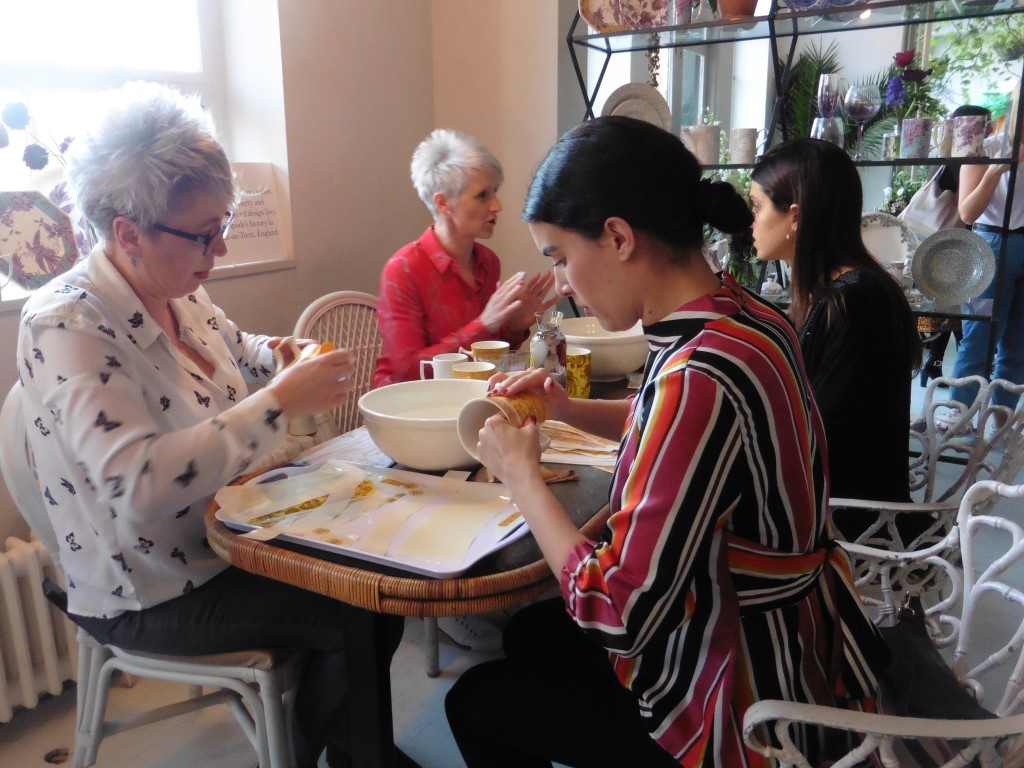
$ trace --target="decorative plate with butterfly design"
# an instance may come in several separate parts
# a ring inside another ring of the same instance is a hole
[[[72,223],[68,215],[40,193],[33,191],[0,192],[0,272],[22,288],[33,290],[45,285],[51,278],[66,271],[78,260],[79,254]]]

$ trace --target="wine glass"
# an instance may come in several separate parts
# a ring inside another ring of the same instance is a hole
[[[844,109],[848,117],[857,124],[858,130],[857,148],[854,160],[858,161],[862,159],[861,147],[865,125],[878,113],[882,103],[881,95],[877,85],[871,84],[867,85],[854,85],[849,87],[844,98]]]
[[[841,79],[839,75],[830,73],[820,74],[817,90],[817,102],[820,115],[825,118],[832,118],[838,109],[841,97]]]

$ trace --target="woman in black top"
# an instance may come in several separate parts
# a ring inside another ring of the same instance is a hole
[[[767,153],[753,170],[750,196],[754,212],[753,235],[759,259],[787,261],[792,273],[790,316],[798,332],[805,365],[823,419],[827,441],[831,496],[888,501],[909,501],[908,438],[911,375],[920,361],[920,344],[912,313],[901,288],[863,246],[860,229],[863,195],[857,169],[846,153],[826,141],[802,139],[779,144]],[[846,537],[856,537],[856,526],[840,524]]]

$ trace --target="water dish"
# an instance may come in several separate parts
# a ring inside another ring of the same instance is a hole
[[[918,246],[918,239],[915,233],[906,223],[892,215],[881,212],[874,212],[861,215],[861,234],[864,245],[879,263],[907,263],[911,261]]]
[[[618,88],[609,95],[602,109],[602,116],[614,115],[625,116],[645,121],[666,130],[671,127],[671,114],[667,102],[657,89],[646,83],[628,83]]]
[[[990,284],[995,274],[995,257],[987,241],[977,234],[966,229],[957,228],[941,230],[927,237],[918,247],[912,263],[912,272],[916,288],[929,299],[937,304],[955,304],[964,303],[978,297]]]

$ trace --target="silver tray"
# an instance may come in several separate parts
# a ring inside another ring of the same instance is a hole
[[[957,304],[967,302],[979,296],[990,285],[995,273],[995,257],[987,241],[977,234],[968,230],[956,228],[940,230],[924,239],[917,247],[912,264],[912,274],[917,289],[929,299],[939,304]]]

